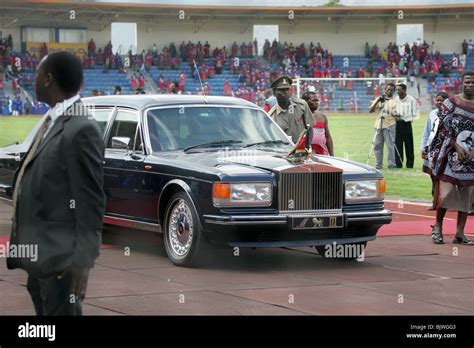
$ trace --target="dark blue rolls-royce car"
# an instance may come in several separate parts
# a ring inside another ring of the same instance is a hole
[[[235,247],[290,247],[313,246],[324,256],[325,245],[364,245],[374,239],[379,228],[383,225],[391,222],[391,212],[384,208],[385,180],[380,172],[368,166],[335,157],[313,156],[299,163],[288,160],[286,156],[293,147],[291,141],[281,129],[262,109],[251,103],[238,98],[168,95],[136,95],[86,98],[82,99],[102,129],[105,143],[104,182],[107,200],[105,224],[163,232],[167,256],[175,265],[192,266],[208,253],[210,244],[223,244]],[[0,191],[11,196],[11,180],[21,158],[30,145],[35,129],[22,144],[0,148]]]

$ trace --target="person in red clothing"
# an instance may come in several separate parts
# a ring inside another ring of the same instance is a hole
[[[152,67],[153,57],[151,51],[149,50],[146,56],[146,69],[148,70]]]
[[[95,54],[96,52],[96,45],[93,39],[91,37],[91,39],[88,44],[88,53],[91,54]]]
[[[12,81],[12,88],[14,93],[16,94],[18,87],[18,80],[15,76]]]
[[[313,76],[315,78],[319,78],[320,76],[319,68],[316,66],[314,67]]]
[[[217,74],[222,74],[222,72],[224,64],[224,59],[221,55],[221,57],[217,57],[215,65],[215,69]]]
[[[373,93],[375,98],[378,98],[380,95],[379,90],[379,86],[376,84],[374,87],[374,93]]]
[[[184,73],[180,75],[180,81],[179,85],[178,90],[180,94],[184,91],[186,83],[186,76]]]
[[[11,54],[8,58],[8,65],[12,66],[12,68],[15,62],[14,56],[12,55]]]
[[[455,79],[454,82],[454,92],[455,94],[459,94],[460,92],[460,87],[461,83],[459,79]]]
[[[134,74],[131,79],[131,86],[132,90],[136,90],[138,86],[137,83],[137,81]]]
[[[46,44],[47,43],[43,43],[43,44],[40,49],[40,53],[41,57],[42,58],[47,55],[48,55],[48,48]]]
[[[223,88],[223,92],[224,96],[232,96],[232,90],[230,84],[228,80],[225,80],[225,82]]]
[[[162,92],[164,91],[166,87],[165,85],[165,81],[163,75],[160,74],[158,82],[158,86],[161,93]]]
[[[208,78],[213,78],[215,74],[215,71],[213,66],[209,66],[208,71]]]
[[[142,88],[143,89],[145,85],[145,80],[143,76],[143,75],[140,74],[139,78],[138,79],[139,88]]]
[[[253,46],[252,42],[249,42],[248,46],[247,47],[247,55],[248,57],[252,57],[253,55]]]
[[[302,99],[306,101],[313,115],[315,122],[313,129],[311,142],[311,146],[314,152],[318,154],[334,156],[333,141],[329,129],[327,116],[322,113],[318,111],[319,101],[315,92],[306,92],[302,95]]]
[[[207,66],[205,65],[204,64],[201,68],[201,72],[200,77],[201,75],[201,80],[204,81],[207,79]]]
[[[101,49],[99,48],[96,58],[96,60],[97,64],[101,65],[104,64],[104,55]]]
[[[208,42],[207,40],[204,46],[204,55],[207,59],[210,55],[210,44]]]

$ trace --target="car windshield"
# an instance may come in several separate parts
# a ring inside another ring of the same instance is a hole
[[[278,128],[264,112],[255,109],[224,107],[192,107],[178,106],[174,108],[151,109],[146,114],[151,144],[154,151],[169,151],[187,149],[194,146],[197,151],[222,146],[243,147],[251,144],[260,144],[267,147],[271,146],[276,147],[287,146],[289,141],[285,134]]]

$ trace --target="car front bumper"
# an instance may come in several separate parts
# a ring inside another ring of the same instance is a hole
[[[392,213],[388,210],[383,209],[374,211],[342,212],[343,221],[342,228],[315,228],[295,229],[291,220],[297,216],[293,214],[263,215],[204,215],[202,220],[205,233],[210,242],[222,243],[233,246],[244,247],[290,247],[322,245],[330,244],[334,242],[343,244],[363,242],[373,240],[379,228],[384,224],[390,223],[392,219]],[[314,217],[310,213],[300,216]]]

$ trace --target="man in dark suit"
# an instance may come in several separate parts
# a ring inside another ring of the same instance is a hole
[[[101,132],[95,121],[89,117],[78,95],[83,79],[82,65],[78,58],[68,52],[55,52],[43,58],[38,67],[35,83],[35,90],[38,100],[48,104],[51,108],[42,120],[42,124],[37,133],[15,176],[13,196],[13,220],[10,247],[29,245],[37,246],[37,258],[17,257],[10,253],[7,263],[9,269],[22,268],[28,273],[28,289],[38,315],[81,315],[89,271],[98,255],[101,241],[102,222],[105,208],[105,195],[103,189],[103,161],[104,147]]]

